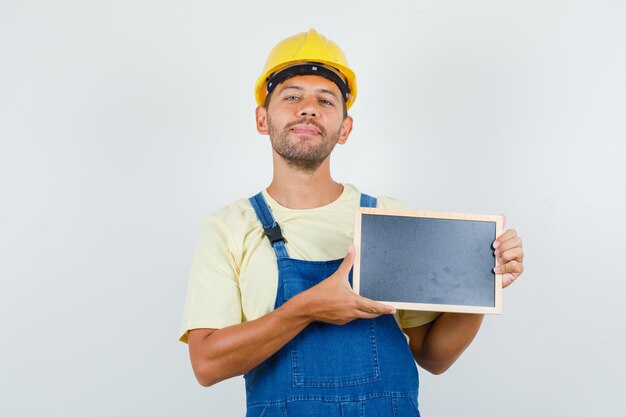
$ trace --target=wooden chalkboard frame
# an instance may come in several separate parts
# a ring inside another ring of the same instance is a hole
[[[436,212],[424,211],[371,208],[358,208],[356,212],[354,240],[356,254],[353,270],[353,288],[356,293],[360,294],[361,280],[361,262],[362,218],[363,214],[371,215],[392,216],[439,219],[481,221],[496,223],[494,240],[502,234],[503,224],[503,217],[499,215],[490,215]],[[374,300],[376,301],[403,310],[468,313],[491,314],[501,314],[502,308],[502,274],[494,274],[494,306],[480,306],[445,304],[436,304],[417,302],[401,302],[386,300]],[[494,267],[498,265],[497,258],[494,256]]]

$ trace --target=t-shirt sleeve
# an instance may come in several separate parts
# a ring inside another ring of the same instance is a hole
[[[442,313],[436,312],[417,311],[405,310],[398,310],[398,322],[401,328],[405,328],[418,327],[431,322],[438,318]]]
[[[200,328],[222,328],[242,322],[241,298],[239,289],[238,270],[231,242],[229,227],[219,216],[211,215],[206,218],[203,223],[201,233],[194,252],[188,285],[184,311],[179,336],[180,341],[187,343],[189,330]]]

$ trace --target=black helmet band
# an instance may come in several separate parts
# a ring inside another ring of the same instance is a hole
[[[350,90],[345,80],[332,70],[319,63],[304,63],[287,67],[272,74],[267,78],[266,85],[267,95],[271,94],[275,87],[285,80],[294,76],[301,75],[318,75],[328,79],[336,84],[341,92],[345,102],[349,99]]]

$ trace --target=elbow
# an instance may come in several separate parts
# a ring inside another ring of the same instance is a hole
[[[215,381],[210,379],[206,379],[201,377],[196,376],[196,379],[200,386],[201,385],[203,387],[209,387],[215,384]]]
[[[216,374],[214,370],[210,366],[204,365],[203,366],[193,367],[194,374],[198,383],[204,387],[209,387],[215,384],[221,380]]]
[[[422,366],[423,369],[434,375],[440,375],[442,374],[450,368],[450,365],[440,364],[430,364],[426,366]]]
[[[424,359],[418,360],[416,358],[416,361],[421,368],[434,375],[440,375],[447,371],[451,367],[455,360],[450,361],[440,360],[428,360]]]
[[[223,356],[219,354],[219,348],[214,346],[215,337],[211,336],[217,330],[213,329],[194,329],[189,334],[189,351],[191,366],[195,377],[198,383],[204,387],[209,387],[229,377],[225,374]]]

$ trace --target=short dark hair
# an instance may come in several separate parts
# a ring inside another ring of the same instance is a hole
[[[268,108],[271,98],[272,97],[275,90],[275,87],[270,93],[266,95],[263,105],[266,109]],[[342,99],[343,114],[344,120],[348,115],[347,110],[347,106],[346,101]],[[281,83],[287,80],[296,76],[298,76],[295,74],[293,75],[288,77],[281,81]]]

